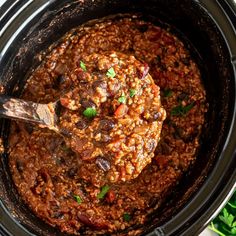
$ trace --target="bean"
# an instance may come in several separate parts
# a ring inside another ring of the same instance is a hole
[[[155,140],[151,139],[150,141],[146,143],[146,147],[149,153],[153,152],[154,151],[157,144],[157,142]]]
[[[109,142],[110,140],[111,142],[111,137],[107,134],[101,134],[100,142],[105,143]]]
[[[61,134],[65,136],[66,137],[71,137],[71,135],[72,135],[70,131],[64,128],[61,128],[60,130]]]
[[[147,75],[149,71],[149,67],[145,62],[144,67],[141,71],[141,69],[139,70],[137,70],[138,76],[141,80],[145,78]]]
[[[77,216],[80,221],[86,225],[95,229],[101,230],[102,229],[107,229],[108,227],[107,223],[102,219],[100,218],[95,218],[94,216],[90,216],[85,213],[78,213],[78,215]]]
[[[94,90],[95,89],[98,87],[99,87],[103,89],[107,89],[107,83],[105,81],[101,80],[98,80],[94,81],[92,86]]]
[[[72,178],[75,177],[76,173],[77,173],[78,169],[77,167],[73,167],[69,169],[67,173],[68,177]]]
[[[157,121],[160,117],[161,119],[161,113],[156,111],[153,112],[149,115],[151,116],[147,118],[143,117],[144,119],[150,122]]]
[[[88,126],[88,122],[85,120],[80,120],[75,124],[78,129],[82,130],[87,128]]]
[[[110,164],[110,162],[104,157],[100,157],[102,156],[98,157],[97,156],[96,163],[100,169],[101,169],[106,172],[107,171],[109,171],[111,167]]]
[[[108,119],[104,118],[106,119],[101,119],[100,122],[99,129],[103,131],[109,131],[113,129],[115,125],[114,121],[110,119]]]
[[[96,107],[95,103],[90,100],[84,99],[83,98],[80,102],[82,107],[85,108],[91,107],[94,108]]]

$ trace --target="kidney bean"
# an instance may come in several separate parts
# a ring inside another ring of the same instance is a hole
[[[152,139],[151,141],[150,139],[150,141],[146,143],[146,147],[148,151],[149,153],[150,151],[150,153],[154,151],[157,144],[157,142],[156,141]]]
[[[149,67],[147,63],[145,63],[144,66],[145,67],[139,70],[137,70],[138,76],[141,80],[145,78],[147,75],[149,71]]]
[[[105,81],[101,80],[98,80],[94,81],[92,86],[94,90],[95,89],[98,87],[99,87],[103,89],[107,89],[107,83]]]
[[[96,107],[96,105],[93,101],[85,99],[82,99],[80,102],[82,107],[85,108],[91,107],[94,108]]]
[[[61,128],[60,131],[60,133],[66,137],[71,137],[71,135],[72,135],[70,131],[64,128]]]
[[[67,173],[68,177],[72,178],[75,177],[76,173],[77,175],[78,168],[77,167],[73,167],[69,169]]]
[[[78,213],[77,216],[80,221],[86,225],[92,228],[100,230],[102,229],[106,229],[108,228],[108,224],[102,219],[100,218],[96,218],[89,216],[85,213]]]
[[[100,122],[99,129],[103,131],[109,131],[113,129],[115,125],[115,122],[111,119],[103,118],[105,119],[101,119]]]
[[[103,132],[101,135],[100,142],[105,143],[110,142],[111,141],[111,137],[107,134],[103,134]]]
[[[88,126],[88,122],[85,120],[80,120],[75,124],[78,129],[82,130],[87,128]]]
[[[142,118],[148,121],[148,122],[152,122],[158,120],[160,117],[161,119],[161,113],[155,111],[150,114],[150,117],[146,118],[144,117]]]
[[[98,158],[97,156],[96,163],[100,169],[101,169],[106,172],[107,171],[109,171],[111,167],[110,162],[105,158],[107,157],[103,157],[99,156]]]
[[[66,82],[66,78],[65,75],[61,74],[54,80],[54,82],[52,86],[54,89],[59,89],[60,85]]]

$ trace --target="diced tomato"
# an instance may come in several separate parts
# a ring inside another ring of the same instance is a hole
[[[61,97],[63,98],[60,98],[60,102],[63,107],[68,107],[69,103],[69,99],[65,97]]]
[[[119,118],[122,117],[127,113],[128,109],[127,105],[124,104],[120,104],[119,106],[114,113],[115,117]]]
[[[106,200],[109,204],[110,203],[114,202],[115,198],[116,198],[115,193],[113,190],[110,190],[106,195]]]

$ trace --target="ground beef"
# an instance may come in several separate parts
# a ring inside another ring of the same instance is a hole
[[[161,107],[160,98],[160,90],[148,73],[148,67],[146,63],[141,63],[131,56],[120,53],[113,52],[105,54],[92,54],[83,58],[83,61],[78,62],[81,64],[70,76],[72,89],[60,98],[60,102],[65,110],[61,111],[59,129],[71,135],[65,137],[67,144],[73,151],[77,153],[78,158],[88,163],[95,161],[98,166],[103,172],[104,177],[101,183],[92,183],[95,185],[101,186],[105,184],[107,180],[113,182],[130,180],[137,177],[146,165],[150,163],[159,140],[163,121],[166,115],[165,110]],[[95,168],[93,172],[98,172]]]
[[[78,62],[83,61],[87,63],[86,58],[93,54],[105,54],[112,51],[132,55],[138,60],[150,67],[149,73],[161,90],[161,102],[167,113],[167,117],[163,125],[160,141],[155,151],[155,156],[150,164],[146,166],[137,178],[121,183],[106,184],[98,188],[104,177],[104,173],[110,168],[109,157],[101,156],[85,163],[65,144],[64,139],[52,131],[27,124],[13,123],[11,128],[9,152],[10,156],[9,163],[13,178],[20,195],[29,206],[35,214],[52,226],[58,227],[61,231],[79,235],[92,235],[109,233],[120,235],[116,231],[125,229],[133,225],[145,224],[147,214],[158,208],[183,175],[195,161],[197,151],[199,147],[199,139],[204,121],[204,115],[207,110],[205,90],[202,85],[199,69],[182,42],[167,30],[143,21],[136,17],[128,17],[115,20],[105,20],[92,25],[78,28],[67,34],[62,41],[51,49],[42,63],[33,73],[29,79],[22,98],[29,100],[46,103],[56,100],[70,88],[72,82],[70,74],[78,68]],[[101,122],[101,130],[112,129],[116,127],[116,123],[106,119]],[[83,130],[90,124],[78,119],[78,128]],[[157,140],[145,144],[145,148],[151,150],[155,147]],[[95,87],[104,86],[97,80]],[[130,231],[129,235],[137,235],[137,231]],[[104,147],[108,141],[104,136]],[[85,80],[82,72],[80,81]],[[83,101],[85,106],[90,101]],[[68,125],[71,120],[68,116]],[[156,116],[152,114],[152,119]]]

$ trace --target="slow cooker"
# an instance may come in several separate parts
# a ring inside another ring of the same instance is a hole
[[[142,226],[142,235],[156,236],[179,235],[196,235],[205,228],[229,198],[234,190],[236,178],[236,66],[236,32],[234,26],[236,22],[236,3],[232,0],[135,0],[37,0],[7,0],[0,10],[0,81],[6,94],[13,96],[19,96],[27,77],[27,72],[36,67],[39,62],[36,56],[39,52],[44,50],[69,30],[89,20],[119,13],[141,13],[151,21],[161,21],[175,28],[178,35],[183,41],[188,41],[196,50],[192,53],[200,67],[209,105],[209,110],[207,114],[207,119],[201,139],[201,144],[196,163],[185,175],[158,212],[154,212],[147,223]],[[35,216],[22,201],[18,195],[13,183],[8,167],[8,157],[7,152],[0,155],[0,234],[21,236],[36,235],[64,235],[56,229],[48,225]],[[0,124],[1,136],[7,148],[8,133],[10,121],[1,119]]]

